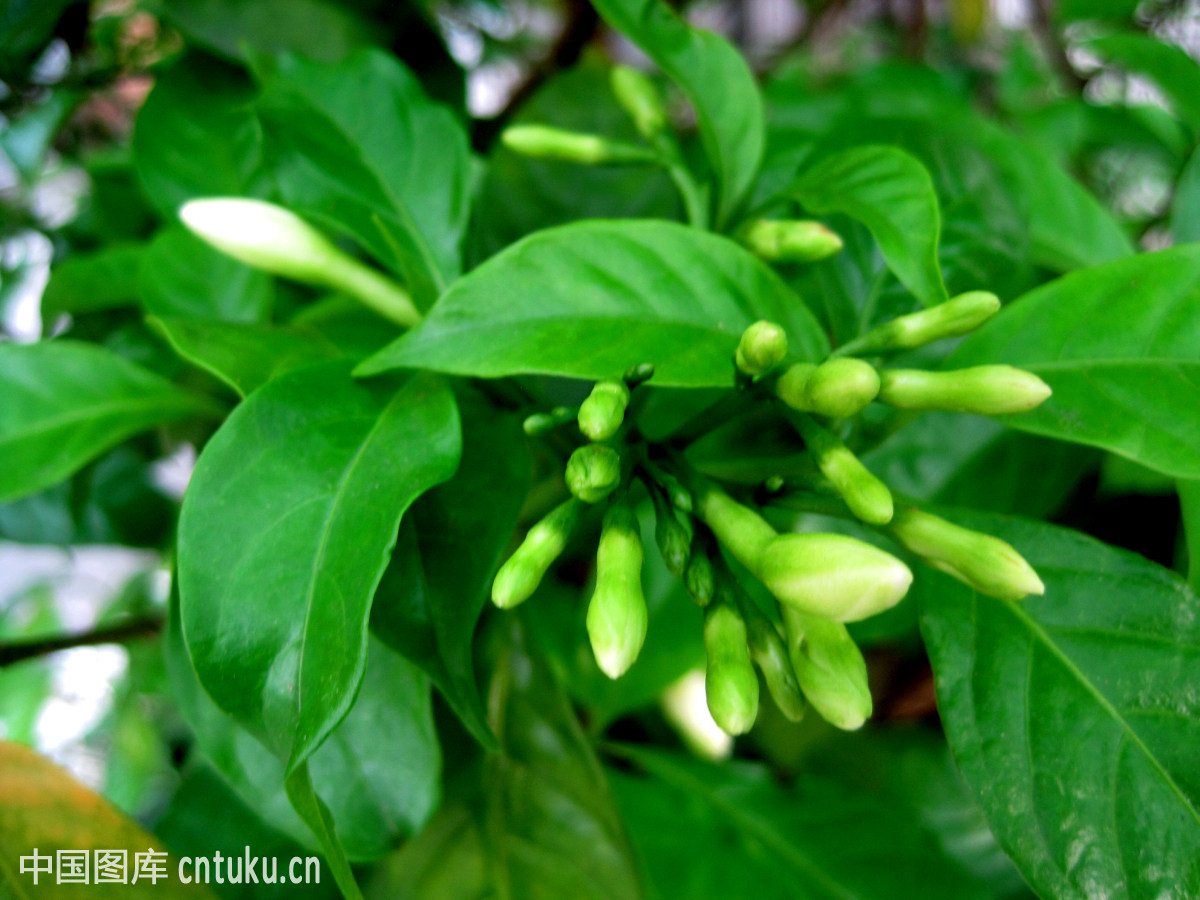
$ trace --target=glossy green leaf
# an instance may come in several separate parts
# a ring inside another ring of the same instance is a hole
[[[341,361],[310,366],[270,382],[240,405],[204,449],[185,498],[180,522],[179,569],[183,631],[200,681],[220,707],[272,749],[291,772],[310,755],[349,710],[365,664],[368,616],[374,592],[386,565],[401,515],[419,494],[452,476],[460,456],[459,423],[452,396],[441,382],[428,376],[371,384],[354,383],[348,376],[349,364]]]
[[[455,476],[419,498],[402,527],[394,557],[379,587],[370,622],[373,634],[427,671],[469,730],[485,745],[494,745],[476,682],[473,654],[473,635],[489,593],[492,578],[513,533],[528,490],[532,465],[518,419],[499,414],[478,396],[462,390],[458,399],[463,422],[463,456]]]
[[[815,360],[827,352],[826,340],[808,310],[767,266],[731,241],[674,223],[648,221],[592,222],[566,225],[529,236],[456,282],[421,324],[360,366],[356,374],[369,375],[395,368],[427,368],[456,374],[497,377],[528,372],[586,378],[612,377],[641,362],[655,364],[654,384],[665,386],[728,386],[733,378],[732,355],[743,329],[763,317],[785,325],[794,355]]]
[[[352,860],[375,860],[420,830],[438,803],[439,749],[432,719],[429,682],[415,667],[378,642],[371,641],[362,687],[350,712],[309,760],[314,787],[332,811],[341,845]],[[184,644],[176,606],[172,608],[164,641],[164,650],[172,693],[203,754],[238,797],[268,824],[306,845],[313,844],[313,836],[290,805],[284,787],[284,766],[272,753],[219,709],[197,680]]]
[[[854,791],[820,777],[804,776],[791,787],[783,787],[764,766],[744,763],[717,765],[657,750],[620,746],[615,753],[645,772],[642,778],[610,772],[620,807],[649,882],[648,896],[660,900],[719,896],[731,900],[782,900],[799,897],[872,900],[913,897],[965,900],[989,896],[975,880],[944,855],[913,813],[863,791]]]
[[[133,140],[135,166],[142,189],[160,214],[172,221],[182,203],[197,197],[252,194],[261,160],[261,134],[251,109],[254,87],[241,71],[224,65],[206,56],[186,55],[156,77],[154,87],[138,115]]]
[[[193,416],[212,415],[220,410],[211,401],[184,391],[102,347],[66,340],[55,340],[26,345],[0,344],[0,458],[0,500],[28,495],[64,479],[92,459],[128,437],[162,424]]]
[[[787,191],[809,211],[818,214],[843,213],[864,223],[871,231],[892,271],[925,305],[931,306],[945,301],[947,296],[938,261],[938,246],[941,222],[937,196],[928,173],[918,160],[896,147],[864,146],[844,151],[824,159],[803,172]]]
[[[266,87],[259,113],[268,136],[269,163],[286,203],[297,211],[350,234],[378,259],[400,272],[419,304],[426,306],[458,275],[461,266],[460,245],[468,216],[469,156],[465,132],[451,112],[427,98],[416,78],[394,58],[377,51],[361,51],[335,66],[319,65],[286,55],[263,76]]]
[[[1075,532],[1027,521],[963,515],[955,519],[1011,542],[1034,566],[1046,584],[1046,595],[1011,604],[980,595],[943,575],[934,575],[941,585],[923,596],[922,630],[937,679],[938,705],[955,758],[980,800],[1000,841],[1039,895],[1059,898],[1188,896],[1200,886],[1200,774],[1194,749],[1200,730],[1194,687],[1200,678],[1200,599],[1176,576],[1131,553],[1115,550]]]
[[[1176,114],[1195,129],[1200,129],[1200,64],[1183,49],[1149,34],[1126,32],[1100,36],[1082,42],[1081,46],[1098,55],[1104,60],[1147,77],[1156,83],[1166,95]]]
[[[1200,148],[1188,160],[1175,185],[1170,214],[1171,231],[1176,243],[1195,242],[1200,240]]]
[[[141,263],[145,253],[145,246],[135,244],[116,244],[91,253],[71,255],[53,268],[41,301],[41,311],[44,321],[50,325],[59,314],[76,315],[138,304],[138,281]]]
[[[156,317],[234,322],[262,322],[268,317],[275,296],[271,277],[214,249],[179,224],[160,230],[144,253],[138,279],[139,296],[147,313]]]
[[[1023,430],[1105,448],[1172,476],[1189,477],[1200,475],[1200,246],[1186,246],[1118,261],[1061,278],[1019,299],[962,344],[946,365],[952,368],[981,363],[1010,363],[1035,372],[1050,385],[1055,394],[1035,411],[1005,418],[1006,423]]]
[[[598,0],[594,5],[607,22],[639,46],[681,89],[695,109],[705,150],[719,183],[719,216],[725,220],[748,192],[762,158],[764,143],[764,120],[761,96],[746,61],[732,45],[713,33],[688,26],[663,0]]]
[[[299,326],[278,326],[244,323],[150,318],[147,323],[163,337],[180,356],[221,379],[244,398],[273,378],[312,363],[341,356],[339,349],[317,331]]]
[[[8,0],[0,10],[0,57],[0,74],[9,78],[9,69],[36,52],[49,40],[60,17],[69,4],[71,0]]]

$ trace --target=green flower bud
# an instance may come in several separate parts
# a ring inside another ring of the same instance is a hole
[[[761,320],[748,327],[742,335],[736,350],[735,359],[738,369],[747,375],[755,377],[763,375],[775,367],[786,357],[788,344],[786,334],[780,325],[769,321]]]
[[[781,535],[769,542],[751,570],[781,603],[797,607],[804,612],[841,622],[861,620],[890,608],[902,599],[912,582],[912,573],[901,561],[887,553],[861,541],[843,535],[806,533]]]
[[[795,363],[787,368],[775,382],[774,389],[777,397],[786,405],[792,409],[799,411],[808,411],[807,386],[808,380],[816,370],[817,366],[811,363]]]
[[[956,525],[941,518],[915,509],[901,509],[890,526],[891,533],[906,547],[930,565],[953,576],[981,593],[1003,600],[1016,601],[1030,594],[1044,594],[1044,586],[1034,569],[1011,545],[997,538]]]
[[[594,655],[601,670],[613,680],[625,673],[637,658],[646,636],[648,615],[641,584],[643,551],[637,519],[625,501],[613,502],[605,514],[598,548],[596,586],[588,606],[586,625]]]
[[[615,66],[611,72],[610,81],[613,92],[622,108],[630,115],[639,133],[647,138],[652,138],[667,128],[668,118],[659,93],[652,81],[638,70],[625,66]]]
[[[688,564],[693,535],[690,523],[685,518],[682,522],[659,489],[651,488],[650,492],[654,507],[656,520],[655,529],[655,539],[667,569],[676,576],[683,576]]]
[[[529,530],[523,542],[497,573],[492,588],[492,601],[498,607],[504,609],[515,607],[534,593],[549,568],[563,551],[581,517],[583,505],[573,498],[558,506]]]
[[[422,319],[407,292],[382,274],[341,251],[313,227],[290,211],[265,201],[241,198],[209,198],[189,201],[180,208],[179,218],[193,233],[216,249],[248,265],[300,282],[334,289],[349,294],[388,318],[408,328]]]
[[[820,222],[805,220],[754,220],[740,230],[738,237],[745,246],[759,257],[772,262],[812,262],[827,258],[839,252],[843,247],[843,241],[838,235]]]
[[[703,546],[693,546],[687,568],[684,577],[685,588],[693,601],[703,608],[708,606],[714,597],[715,589],[715,577],[712,564]]]
[[[762,673],[770,694],[781,712],[789,721],[798,722],[803,718],[806,703],[789,658],[787,646],[774,624],[751,599],[745,598],[739,605],[746,623],[751,657]]]
[[[621,427],[630,397],[630,390],[622,380],[598,381],[588,397],[579,408],[578,421],[581,432],[592,441],[605,441],[612,437]]]
[[[708,707],[713,718],[722,729],[732,735],[743,734],[749,731],[757,717],[758,701],[758,681],[754,672],[748,648],[746,626],[730,597],[725,597],[707,606],[703,632],[707,658],[705,683]]]
[[[893,369],[881,373],[880,401],[896,408],[910,410],[927,410],[936,409],[987,415],[1000,415],[1024,412],[1037,407],[1052,394],[1050,387],[1034,374],[1008,365],[985,365],[971,368],[941,372]]]
[[[880,376],[874,367],[860,360],[844,358],[830,360],[820,365],[810,374],[805,383],[804,394],[807,410],[830,418],[843,418],[857,414],[878,396],[880,386]]]
[[[806,614],[785,606],[782,611],[792,666],[804,695],[823,717],[836,727],[845,730],[855,730],[861,727],[872,712],[872,700],[868,684],[866,665],[861,652],[842,624]]]
[[[605,498],[619,485],[621,478],[621,462],[618,453],[610,447],[597,444],[589,444],[578,448],[571,455],[566,466],[565,477],[568,488],[573,495],[588,503],[595,503]]]
[[[523,431],[530,436],[538,436],[549,432],[575,418],[575,411],[572,407],[559,406],[547,413],[538,413],[528,416],[523,422]]]
[[[808,449],[821,471],[829,480],[855,516],[870,524],[886,524],[893,517],[893,500],[889,489],[865,467],[857,457],[835,436],[807,416],[801,415],[794,418]]]
[[[504,146],[522,155],[535,158],[554,159],[586,165],[595,165],[611,163],[650,162],[655,160],[654,155],[646,149],[613,141],[597,135],[580,133],[543,125],[513,125],[505,129],[500,136]]]
[[[935,307],[891,320],[837,350],[839,356],[851,354],[866,355],[915,348],[942,339],[964,335],[976,329],[1000,310],[1002,304],[996,295],[985,291],[973,291],[959,295],[945,303]]]
[[[697,515],[713,532],[719,540],[739,562],[754,572],[764,549],[779,535],[774,528],[755,512],[735,501],[713,484],[705,482],[699,486],[695,495]]]

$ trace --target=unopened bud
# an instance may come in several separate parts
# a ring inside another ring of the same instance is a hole
[[[579,408],[578,421],[581,432],[592,441],[605,441],[614,436],[621,426],[630,397],[630,390],[623,381],[614,380],[597,382],[588,397]]]
[[[938,306],[891,320],[838,349],[838,355],[856,354],[867,355],[914,348],[942,339],[964,335],[976,329],[1001,309],[1001,303],[997,295],[984,291],[972,291],[957,296]]]
[[[904,597],[912,581],[912,573],[899,559],[871,545],[843,535],[807,533],[779,535],[765,547],[752,571],[777,599],[810,614],[841,622],[861,620],[890,608]]]
[[[623,379],[627,387],[631,390],[652,378],[655,371],[655,366],[651,363],[640,363],[630,367],[623,375]]]
[[[635,661],[644,642],[647,630],[648,614],[641,583],[643,551],[638,523],[633,513],[625,502],[614,502],[605,514],[598,548],[596,586],[588,606],[586,625],[591,645],[598,665],[605,674],[614,679],[624,674]]]
[[[576,449],[568,460],[565,473],[565,479],[569,490],[576,497],[588,503],[595,503],[605,498],[619,485],[621,478],[621,462],[618,453],[610,447],[598,444],[588,444]]]
[[[940,372],[929,372],[921,370],[886,370],[881,373],[880,401],[896,408],[910,410],[945,410],[986,415],[1003,415],[1029,411],[1044,402],[1052,393],[1050,387],[1033,373],[1009,365],[986,365],[971,368]]]
[[[796,722],[803,718],[806,706],[804,697],[790,661],[786,644],[776,627],[751,599],[746,598],[739,606],[746,624],[751,657],[762,673],[770,694],[782,714],[791,721]]]
[[[865,659],[843,624],[804,614],[796,609],[785,607],[782,611],[792,667],[805,697],[828,722],[843,730],[855,730],[861,727],[872,712],[872,699],[869,689]]]
[[[779,535],[763,518],[752,510],[738,503],[711,483],[702,483],[695,495],[697,515],[712,531],[724,547],[742,564],[754,571],[765,547]]]
[[[405,326],[413,326],[422,319],[406,291],[380,273],[343,252],[303,219],[286,209],[261,200],[242,198],[207,198],[189,201],[180,208],[179,218],[194,234],[218,250],[250,266],[294,280],[346,292],[383,315]]]
[[[794,418],[808,449],[820,470],[830,482],[854,514],[863,521],[873,524],[885,524],[892,519],[894,509],[893,498],[888,488],[862,464],[860,460],[835,436],[807,416],[801,415]]]
[[[757,716],[758,702],[758,683],[749,654],[746,626],[731,599],[726,597],[709,605],[706,610],[703,634],[707,657],[705,686],[708,708],[714,720],[723,730],[732,735],[744,734],[750,730]]]
[[[775,381],[774,389],[777,397],[790,408],[799,411],[807,411],[808,407],[807,392],[807,381],[818,368],[814,363],[801,363],[792,364]]]
[[[786,357],[788,344],[786,334],[781,326],[769,321],[761,320],[748,327],[742,335],[736,350],[735,359],[738,369],[747,375],[756,377],[765,374],[781,362]]]
[[[676,477],[666,472],[658,471],[654,474],[656,480],[666,493],[673,506],[682,512],[689,513],[693,511],[694,501],[691,492],[684,487]]]
[[[575,418],[575,410],[570,407],[557,407],[547,413],[536,413],[529,416],[523,421],[523,431],[530,436],[537,436],[545,434],[557,428]]]
[[[848,358],[832,359],[821,364],[810,374],[805,384],[805,401],[809,411],[832,418],[843,418],[857,414],[877,397],[880,387],[880,375],[874,367],[864,361]]]
[[[812,262],[827,258],[839,252],[843,247],[843,241],[838,235],[820,222],[807,220],[755,220],[741,230],[739,238],[744,245],[759,257],[773,262]]]
[[[981,593],[1003,600],[1016,601],[1030,594],[1043,595],[1045,588],[1035,570],[1011,545],[997,538],[962,527],[931,514],[914,509],[901,509],[890,525],[890,532],[906,547],[928,564],[955,577]]]
[[[698,605],[702,607],[707,607],[714,597],[715,589],[715,577],[712,564],[704,548],[700,546],[694,546],[691,551],[690,557],[684,577],[684,584],[690,598]]]
[[[655,539],[667,569],[676,576],[683,576],[688,564],[693,534],[686,518],[682,520],[678,517],[674,508],[658,490],[652,488],[650,492],[655,510]]]
[[[639,133],[647,138],[652,138],[666,129],[669,121],[657,88],[649,78],[639,71],[627,66],[615,66],[610,75],[611,87],[618,102],[631,117]]]
[[[504,609],[515,607],[534,593],[549,568],[563,551],[581,516],[582,504],[573,498],[558,506],[529,530],[523,542],[497,573],[492,588],[492,601],[498,607]]]
[[[585,165],[597,165],[610,163],[654,161],[653,154],[642,148],[613,141],[598,135],[580,133],[543,125],[512,125],[501,133],[501,142],[508,148],[522,155],[535,158],[553,159]]]

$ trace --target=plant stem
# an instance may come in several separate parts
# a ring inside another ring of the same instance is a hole
[[[161,632],[164,622],[160,616],[140,618],[74,635],[62,635],[0,645],[0,668],[42,656],[73,648],[109,644],[154,637]]]
[[[331,283],[350,294],[384,317],[406,328],[411,328],[421,321],[422,315],[416,308],[409,293],[399,285],[375,270],[355,260],[351,260],[338,267],[336,272],[331,274]]]

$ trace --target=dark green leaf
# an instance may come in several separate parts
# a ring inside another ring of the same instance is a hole
[[[267,318],[274,296],[272,279],[262,271],[250,267],[214,249],[179,224],[161,230],[143,254],[138,283],[141,300],[147,313],[156,317],[237,322],[260,322]]]
[[[981,363],[1011,363],[1039,374],[1052,388],[1055,394],[1035,411],[1005,418],[1015,428],[1112,450],[1165,473],[1183,478],[1200,474],[1200,246],[1187,246],[1150,254],[1144,254],[1064,277],[1017,300],[959,348],[947,363],[952,367]]]
[[[251,393],[273,378],[311,363],[341,356],[338,348],[314,330],[298,326],[277,326],[227,322],[150,318],[148,323],[166,339],[180,356],[215,375],[244,397]]]
[[[264,78],[266,89],[259,111],[269,138],[269,164],[288,206],[348,233],[381,260],[400,273],[420,305],[428,306],[461,271],[460,246],[468,215],[469,155],[465,132],[451,112],[428,99],[416,78],[392,57],[377,51],[362,51],[336,66],[322,66],[285,55]]]
[[[161,424],[196,415],[210,415],[218,410],[209,400],[184,391],[101,347],[63,339],[27,345],[0,344],[0,395],[5,399],[0,408],[0,456],[5,460],[0,470],[0,499],[10,499],[30,494],[64,479],[92,459],[128,437]]]
[[[41,313],[48,325],[59,315],[64,313],[76,315],[137,304],[139,271],[146,247],[135,244],[117,244],[91,253],[71,255],[53,268],[41,301]]]
[[[988,896],[978,884],[943,854],[914,814],[864,792],[856,792],[821,778],[806,776],[789,789],[776,782],[764,767],[745,763],[717,765],[659,751],[621,746],[616,752],[647,772],[647,778],[611,773],[618,800],[656,900],[708,897],[736,900],[782,900],[799,897],[871,900],[913,897],[964,900]]]
[[[930,176],[918,160],[896,147],[866,146],[845,151],[826,158],[804,172],[788,191],[807,209],[816,214],[843,213],[862,222],[871,230],[889,266],[899,279],[928,307],[948,299],[937,258],[941,224],[938,202]]]
[[[763,317],[784,324],[797,357],[817,360],[827,352],[827,343],[811,314],[767,266],[731,241],[676,224],[650,221],[582,222],[540,232],[517,243],[454,284],[420,325],[359,367],[358,374],[372,374],[401,366],[488,377],[534,372],[585,378],[611,377],[640,362],[655,364],[654,384],[666,386],[729,386],[733,377],[732,356],[742,330]]]
[[[202,684],[219,706],[271,748],[291,772],[304,761],[346,714],[362,676],[366,653],[368,613],[402,514],[418,495],[453,475],[460,456],[459,422],[451,394],[441,382],[427,376],[367,385],[350,381],[348,362],[330,362],[305,368],[273,380],[242,403],[208,444],[197,465],[181,512],[179,546],[181,616],[190,654]]]
[[[980,595],[943,575],[934,575],[940,586],[923,594],[922,629],[937,678],[938,706],[957,762],[980,799],[999,840],[1039,895],[1059,898],[1188,896],[1200,886],[1200,774],[1194,749],[1200,732],[1194,687],[1200,678],[1200,602],[1178,577],[1131,553],[1115,550],[1082,535],[1038,523],[973,515],[955,519],[1011,542],[1038,571],[1046,586],[1046,595],[1011,604]]]
[[[1081,46],[1110,62],[1151,79],[1163,90],[1177,115],[1196,129],[1200,130],[1200,65],[1181,48],[1149,34],[1128,32],[1107,35],[1084,41]]]
[[[731,44],[713,33],[689,27],[661,0],[597,0],[595,6],[608,23],[631,39],[679,86],[695,109],[703,143],[719,185],[719,218],[727,219],[749,190],[762,158],[764,143],[764,121],[761,95],[745,59]]]
[[[1191,157],[1179,177],[1175,187],[1170,216],[1171,231],[1176,243],[1195,242],[1200,240],[1200,148]]]
[[[12,75],[17,63],[34,54],[49,40],[59,19],[72,0],[7,0],[0,8],[0,75],[7,78]]]

